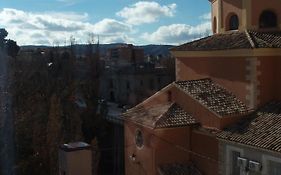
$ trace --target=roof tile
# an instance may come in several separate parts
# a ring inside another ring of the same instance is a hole
[[[271,102],[247,117],[243,119],[237,123],[227,128],[222,131],[217,133],[217,137],[224,140],[229,141],[235,142],[252,146],[268,150],[279,152],[281,153],[281,102]]]
[[[281,48],[281,32],[267,32],[247,31],[247,30],[242,32],[240,31],[230,31],[225,33],[217,34],[207,37],[191,42],[175,47],[170,50],[174,51],[208,51],[219,50],[238,49],[242,49],[265,48]]]
[[[241,101],[233,94],[211,80],[212,79],[207,78],[206,79],[183,81],[181,81],[175,82],[175,85],[181,89],[195,99],[200,103],[221,116],[240,115],[248,113],[250,111],[246,105]]]
[[[139,124],[151,127],[152,128],[162,128],[179,127],[197,123],[193,117],[187,113],[180,107],[175,103],[168,103],[166,104],[159,104],[152,106],[147,107],[139,106],[133,108],[129,110],[125,113],[124,112],[123,117],[125,120],[127,119],[131,120]]]

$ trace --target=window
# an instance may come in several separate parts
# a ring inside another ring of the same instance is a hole
[[[280,175],[281,173],[281,163],[279,162],[274,162],[276,161],[269,160],[268,163],[268,171],[269,169],[268,174],[273,175]]]
[[[135,140],[136,145],[138,148],[142,148],[143,146],[144,141],[142,132],[139,130],[136,131]]]
[[[259,23],[259,27],[262,28],[272,28],[277,27],[277,17],[275,13],[269,10],[265,10],[265,12],[264,10],[260,16]]]
[[[234,14],[235,15],[231,15],[229,19],[229,30],[238,30],[239,26],[239,20],[238,16]]]
[[[130,82],[128,81],[127,80],[126,85],[126,86],[129,91],[130,87]]]
[[[218,18],[214,17],[213,22],[213,33],[217,33],[217,19]]]
[[[154,79],[150,79],[150,84],[149,82],[150,86],[150,89],[153,90],[154,90],[155,86],[154,88]]]
[[[243,170],[242,172],[243,168],[242,167],[238,165],[238,157],[243,157],[243,150],[239,148],[228,145],[226,147],[226,163],[225,161],[226,166],[224,167],[226,167],[225,172],[226,170],[226,175],[238,175],[242,174]]]
[[[162,87],[162,84],[161,77],[158,77],[157,80],[157,84],[158,82],[157,87],[158,85],[158,89],[159,91]]]
[[[114,84],[112,79],[110,79],[109,82],[109,88],[114,88]]]
[[[143,80],[140,80],[140,86],[143,86]]]
[[[111,92],[110,93],[110,100],[111,102],[115,102],[115,95],[113,91]]]
[[[60,174],[61,175],[66,175],[66,172],[65,171],[61,171]]]
[[[262,170],[263,172],[262,174],[279,175],[281,174],[281,159],[276,157],[265,155],[263,155],[263,166]]]
[[[233,150],[231,154],[232,161],[232,165],[231,163],[232,167],[232,173],[230,174],[235,175],[240,175],[240,168],[237,163],[238,161],[238,157],[240,157],[240,152],[234,151]]]

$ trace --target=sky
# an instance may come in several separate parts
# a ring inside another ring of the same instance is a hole
[[[15,40],[20,45],[62,45],[69,44],[70,37],[73,36],[77,44],[87,43],[89,40],[102,43],[131,43],[136,45],[157,44],[170,44],[177,45],[211,34],[210,9],[209,1],[205,0],[148,0],[144,1],[132,0],[0,0],[0,28],[5,28],[9,33],[8,38]]]

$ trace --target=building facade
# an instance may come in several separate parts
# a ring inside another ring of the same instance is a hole
[[[170,73],[167,68],[155,68],[153,64],[144,64],[140,65],[133,65],[122,67],[105,69],[105,70],[102,76],[101,86],[100,91],[101,89],[101,98],[105,99],[105,100],[119,104],[124,105],[134,106],[135,105],[156,92],[170,83],[174,80],[173,73]]]
[[[133,108],[124,113],[125,141],[125,158],[126,174],[181,174],[214,174],[231,175],[256,174],[260,175],[271,174],[280,174],[281,166],[280,162],[281,144],[280,107],[281,53],[281,20],[280,1],[274,0],[269,1],[262,0],[258,2],[251,0],[211,0],[212,10],[212,24],[214,35],[187,43],[173,48],[171,52],[176,58],[176,81]],[[189,118],[178,117],[179,113],[175,111],[169,113],[169,109],[158,105],[170,103],[178,105]],[[166,142],[176,149],[169,152],[165,146]],[[176,142],[174,138],[181,138],[187,146]],[[165,124],[162,129],[156,127],[163,119]],[[139,140],[143,140],[143,147],[138,146]],[[186,132],[178,130],[181,128],[189,128]],[[165,142],[155,141],[156,138],[165,140]],[[196,123],[189,123],[191,117]],[[181,149],[183,155],[177,155]],[[142,139],[138,139],[141,131]],[[162,130],[170,130],[166,133]],[[163,152],[161,155],[156,152]],[[156,161],[161,158],[161,162]]]
[[[144,62],[144,50],[136,47],[131,44],[121,45],[120,43],[120,46],[108,49],[106,55],[106,61],[108,64],[106,65],[126,65],[135,63],[139,63]]]

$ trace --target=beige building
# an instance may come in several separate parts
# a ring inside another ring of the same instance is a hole
[[[66,144],[61,145],[60,149],[59,150],[59,171],[60,175],[92,175],[92,154],[90,145],[86,143],[82,142],[76,142],[72,143]]]

